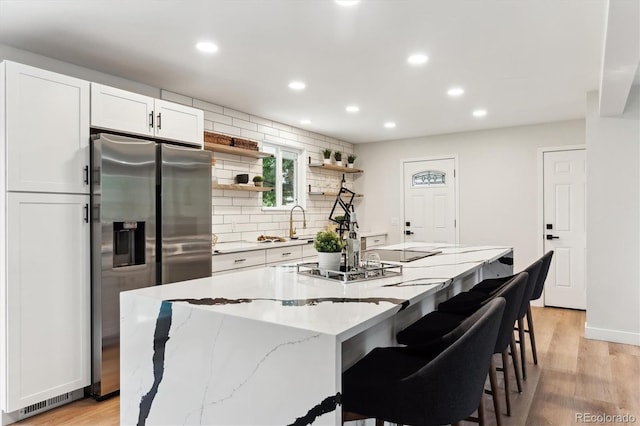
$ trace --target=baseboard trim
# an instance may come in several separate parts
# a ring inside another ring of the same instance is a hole
[[[585,322],[585,338],[589,339],[606,341],[616,343],[629,344],[631,345],[640,346],[640,333],[635,333],[616,330],[597,328],[588,326]]]

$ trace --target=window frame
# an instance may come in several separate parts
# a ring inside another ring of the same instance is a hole
[[[295,143],[282,143],[271,141],[264,141],[262,149],[264,151],[267,146],[276,149],[275,157],[276,161],[276,181],[274,191],[277,205],[272,207],[261,205],[262,211],[290,211],[293,206],[297,204],[306,209],[306,171],[305,165],[306,149],[303,145]],[[282,197],[282,150],[296,154],[297,165],[296,169],[297,177],[297,187],[296,196],[294,200],[294,205],[278,205]]]

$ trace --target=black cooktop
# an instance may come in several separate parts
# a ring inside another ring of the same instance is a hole
[[[368,252],[375,252],[379,254],[381,261],[402,262],[409,262],[413,261],[441,253],[441,251],[427,251],[405,250],[393,250],[382,249],[378,250],[371,250]]]

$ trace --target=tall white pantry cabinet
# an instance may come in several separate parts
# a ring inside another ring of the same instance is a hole
[[[89,160],[90,86],[89,82],[4,60],[0,65],[0,245],[0,403],[3,415],[59,398],[66,393],[80,389],[90,384],[90,329]]]

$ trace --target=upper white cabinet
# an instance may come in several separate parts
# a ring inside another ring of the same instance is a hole
[[[6,159],[0,153],[0,162],[7,165],[7,190],[12,191],[73,193],[89,193],[88,175],[89,155],[89,110],[90,88],[89,82],[5,60],[0,66],[1,83],[0,94],[0,145],[5,147]]]
[[[203,147],[204,118],[202,110],[142,95],[95,83],[91,83],[91,127],[117,131],[151,137],[182,142]]]

